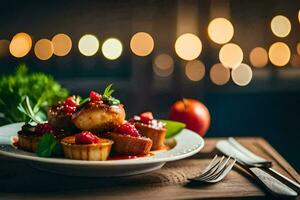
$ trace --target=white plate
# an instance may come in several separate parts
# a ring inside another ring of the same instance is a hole
[[[200,151],[204,147],[204,142],[203,138],[194,132],[186,129],[182,130],[179,134],[175,136],[176,145],[171,149],[167,151],[161,151],[155,152],[153,156],[122,160],[94,161],[88,161],[74,160],[62,158],[42,158],[37,156],[33,153],[26,152],[22,150],[17,149],[11,145],[11,141],[14,136],[17,136],[17,132],[20,130],[23,123],[16,123],[0,127],[0,155],[12,158],[23,160],[27,162],[32,166],[41,170],[62,174],[76,176],[102,177],[117,176],[123,176],[139,174],[149,172],[160,168],[167,162],[182,159],[193,155]]]

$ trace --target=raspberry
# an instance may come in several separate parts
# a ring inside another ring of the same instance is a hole
[[[71,96],[69,97],[65,100],[64,104],[69,106],[72,107],[76,107],[77,106],[77,102],[75,101],[74,97]]]
[[[90,100],[93,102],[102,100],[102,96],[98,93],[94,91],[91,91],[89,95],[90,96]]]
[[[76,107],[71,106],[67,105],[66,105],[64,109],[65,113],[70,114],[74,113],[76,111]]]
[[[73,96],[71,96],[69,97],[65,100],[63,104],[64,106],[64,112],[67,114],[72,114],[76,111],[77,105],[77,103]]]
[[[128,135],[135,137],[141,136],[140,135],[138,131],[134,126],[134,125],[131,124],[127,122],[123,124],[116,128],[115,131],[121,134]]]
[[[150,123],[153,119],[153,115],[152,112],[145,112],[141,114],[140,115],[140,120],[141,122],[146,124]]]
[[[89,144],[98,143],[100,140],[100,138],[99,138],[95,135],[88,131],[84,131],[80,133],[75,135],[75,143],[78,144]]]
[[[43,134],[46,133],[52,133],[50,134],[54,133],[54,128],[48,123],[44,123],[42,124],[38,124],[35,128],[35,132]]]

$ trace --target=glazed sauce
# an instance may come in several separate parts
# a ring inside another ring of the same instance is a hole
[[[144,155],[114,155],[110,156],[107,160],[121,160],[134,159],[138,158],[145,157],[153,156],[153,154],[151,153]]]

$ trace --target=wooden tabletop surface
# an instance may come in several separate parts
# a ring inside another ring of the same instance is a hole
[[[234,168],[223,181],[216,184],[208,185],[191,184],[187,179],[196,176],[209,162],[217,152],[215,148],[215,143],[222,138],[208,138],[204,147],[199,154],[187,159],[168,163],[161,169],[147,174],[128,177],[116,178],[94,178],[74,177],[58,175],[40,171],[32,168],[24,163],[14,160],[0,159],[0,198],[3,199],[94,199],[204,199],[208,198],[215,199],[262,199],[271,198],[257,183],[250,175],[238,167]],[[300,176],[279,153],[270,146],[263,138],[236,138],[245,146],[255,153],[265,158],[273,161],[273,168],[294,180],[300,183]]]

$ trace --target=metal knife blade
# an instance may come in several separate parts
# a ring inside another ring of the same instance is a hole
[[[252,173],[273,195],[278,196],[289,196],[293,197],[297,196],[297,192],[296,192],[292,189],[271,175],[264,171],[264,170],[257,167],[248,167],[243,163],[251,162],[254,160],[250,158],[249,158],[239,151],[234,148],[228,141],[224,140],[223,141],[219,141],[216,146],[218,150],[222,152],[223,154],[236,158],[238,162],[242,165],[247,169],[252,172]]]

